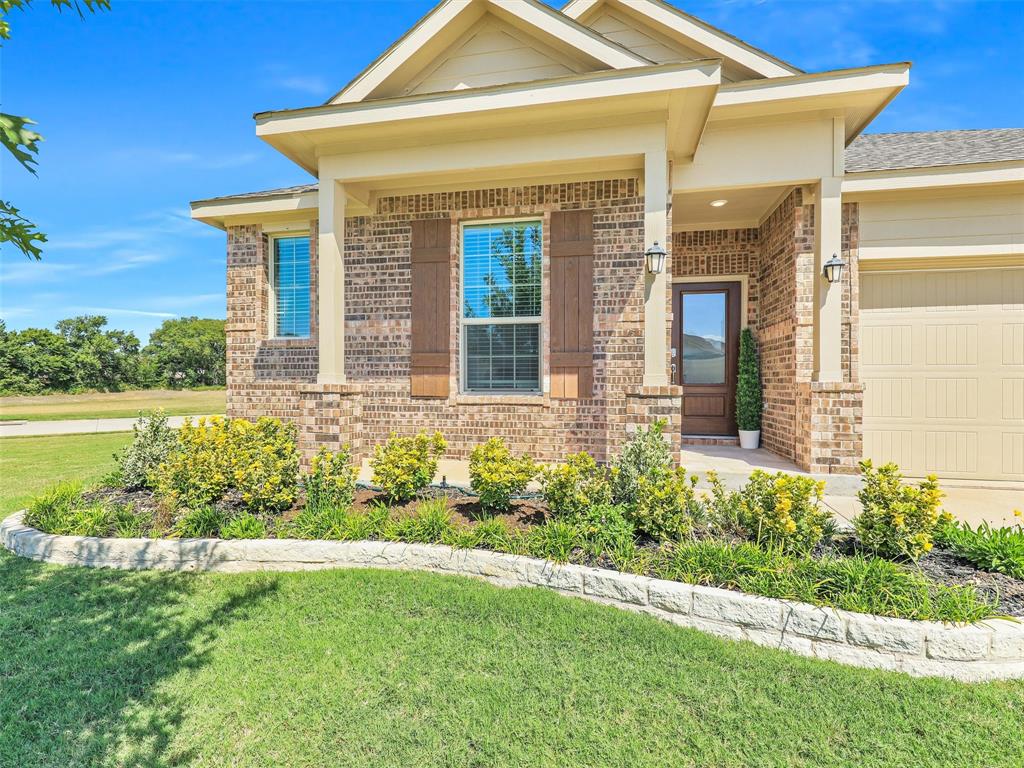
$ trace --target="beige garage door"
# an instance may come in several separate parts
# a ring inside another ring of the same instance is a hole
[[[861,273],[861,373],[865,386],[864,417],[864,455],[876,461],[895,461],[910,475],[933,473],[948,478],[1024,480],[1024,268]]]

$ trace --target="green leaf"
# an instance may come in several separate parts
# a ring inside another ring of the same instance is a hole
[[[38,153],[38,142],[42,140],[42,135],[26,128],[27,125],[35,125],[34,121],[28,118],[4,113],[0,113],[0,142],[18,161],[24,168],[36,175],[36,170],[33,166],[38,163],[34,155]]]
[[[37,242],[46,242],[46,235],[38,231],[33,223],[21,216],[18,209],[6,201],[0,201],[0,243],[11,243],[26,256],[30,258],[41,259],[41,248],[33,244]]]

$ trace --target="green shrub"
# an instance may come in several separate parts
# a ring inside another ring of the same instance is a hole
[[[471,453],[470,458],[469,471],[472,489],[479,497],[481,506],[486,510],[497,511],[506,511],[511,505],[511,497],[524,491],[527,485],[537,475],[537,466],[529,456],[514,457],[501,439],[497,437],[493,437],[483,444],[476,446]]]
[[[295,427],[264,416],[254,423],[241,419],[201,418],[195,425],[188,419],[179,431],[177,445],[157,471],[157,491],[178,506],[195,507],[212,504],[222,499],[229,490],[237,490],[250,511],[261,513],[279,512],[290,507],[296,498],[298,486],[299,458],[295,443]]]
[[[748,535],[741,521],[743,517],[743,495],[738,491],[727,489],[718,474],[714,470],[706,472],[706,476],[711,488],[710,494],[706,501],[709,528],[718,535],[730,537]]]
[[[790,475],[782,472],[772,475],[756,469],[740,492],[739,522],[753,541],[761,546],[778,547],[787,552],[810,552],[823,537],[834,534],[835,526],[828,510],[820,506],[825,483],[806,476]]]
[[[569,522],[558,520],[553,520],[530,529],[526,536],[525,547],[526,553],[533,557],[561,563],[568,562],[573,552],[579,546],[579,537],[576,527]]]
[[[706,520],[706,510],[704,504],[695,491],[697,476],[688,477],[685,468],[678,468],[649,476],[642,476],[638,479],[636,503],[629,509],[629,515],[638,532],[657,540],[678,540],[692,535],[695,528]]]
[[[210,538],[217,537],[222,526],[226,522],[224,513],[211,505],[201,505],[191,508],[186,508],[177,521],[173,531],[174,535],[183,538]]]
[[[584,451],[567,457],[564,463],[545,468],[542,473],[542,495],[552,514],[563,517],[576,518],[592,507],[609,504],[611,500],[611,489],[606,471],[598,465],[592,457]]]
[[[762,414],[762,390],[756,344],[751,328],[744,328],[741,333],[739,349],[737,386],[735,398],[736,418],[738,429],[746,431],[760,430]]]
[[[267,529],[265,523],[259,518],[249,512],[244,512],[224,523],[220,528],[220,537],[224,539],[261,539],[267,537]]]
[[[128,490],[134,490],[154,487],[158,468],[175,448],[177,444],[177,435],[168,425],[168,420],[162,409],[143,416],[133,425],[133,441],[115,456],[118,462],[117,484]]]
[[[607,556],[615,562],[619,559],[629,559],[636,552],[636,533],[633,523],[628,519],[626,508],[618,505],[599,505],[584,511],[574,522],[583,548],[595,559],[603,555]]]
[[[386,497],[396,502],[404,502],[413,499],[419,491],[431,483],[437,470],[438,460],[446,448],[446,443],[439,431],[432,436],[422,432],[413,437],[401,437],[393,434],[385,444],[377,446],[370,464],[373,471],[372,482],[381,489]]]
[[[617,504],[632,505],[636,503],[638,490],[637,486],[639,478],[644,477],[650,479],[667,471],[673,466],[671,449],[664,435],[665,421],[658,419],[649,428],[639,430],[632,435],[626,443],[621,454],[612,467],[611,476],[613,501]]]
[[[388,521],[390,511],[386,506],[377,504],[364,511],[356,511],[346,507],[306,507],[296,515],[287,529],[289,536],[302,539],[323,540],[369,540],[380,536]]]
[[[444,543],[456,529],[445,497],[421,501],[412,515],[395,521],[391,529],[387,534],[387,538],[410,543]]]
[[[313,458],[310,471],[305,477],[306,507],[321,509],[330,507],[345,508],[351,505],[355,497],[358,470],[352,464],[352,457],[347,445],[334,454],[323,447]]]
[[[788,554],[778,547],[766,548],[748,543],[732,544],[714,540],[678,543],[659,552],[651,564],[650,572],[657,577],[695,584],[740,590],[751,594],[810,603],[863,613],[920,620],[971,622],[991,617],[996,613],[994,604],[984,599],[971,586],[947,586],[930,581],[919,572],[880,558],[859,556],[812,558],[806,555]]]
[[[71,509],[80,500],[82,493],[82,484],[75,482],[62,482],[53,486],[34,498],[27,508],[24,520],[25,524],[45,532],[60,535],[70,535],[63,532],[70,526]]]
[[[477,523],[472,529],[476,543],[472,546],[502,552],[512,552],[516,550],[515,541],[517,537],[505,521],[499,518],[493,518]]]
[[[974,530],[966,523],[949,520],[938,526],[935,533],[935,541],[982,570],[1001,573],[1024,580],[1024,529],[1020,526],[993,528],[986,522],[981,523]]]
[[[948,521],[952,518],[939,512],[942,495],[935,476],[929,476],[915,487],[903,484],[898,466],[890,463],[875,469],[869,459],[860,462],[863,484],[858,496],[863,511],[852,521],[861,541],[867,549],[884,557],[907,557],[915,560],[932,548],[933,536],[940,521]]]

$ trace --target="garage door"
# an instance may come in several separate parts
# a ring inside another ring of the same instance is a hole
[[[910,476],[934,473],[946,478],[1024,480],[1024,268],[861,273],[861,373],[865,386],[864,415],[864,455],[876,461],[896,461]]]

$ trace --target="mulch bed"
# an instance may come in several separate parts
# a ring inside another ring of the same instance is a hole
[[[996,603],[998,611],[1004,615],[1024,618],[1024,581],[1006,575],[979,570],[970,563],[949,551],[936,548],[921,558],[916,565],[933,581],[947,585],[972,585],[981,596]],[[457,488],[431,486],[417,499],[400,505],[390,504],[391,511],[399,517],[412,515],[420,499],[446,497],[455,523],[471,524],[490,517],[501,519],[513,530],[525,530],[544,523],[549,517],[546,507],[540,498],[515,499],[508,513],[493,515],[484,513],[475,497]],[[137,511],[150,513],[156,519],[171,514],[156,498],[150,490],[130,491],[112,488],[101,488],[83,494],[83,500],[119,504],[131,504]],[[826,554],[850,554],[855,551],[857,542],[854,536],[845,534],[816,549],[812,556],[820,557]],[[356,511],[364,511],[384,500],[380,491],[359,487],[353,506]],[[244,510],[244,505],[239,495],[229,495],[216,506],[228,513]],[[302,508],[298,505],[282,513],[285,520],[293,518]],[[586,564],[597,567],[612,568],[611,563],[604,559]]]

